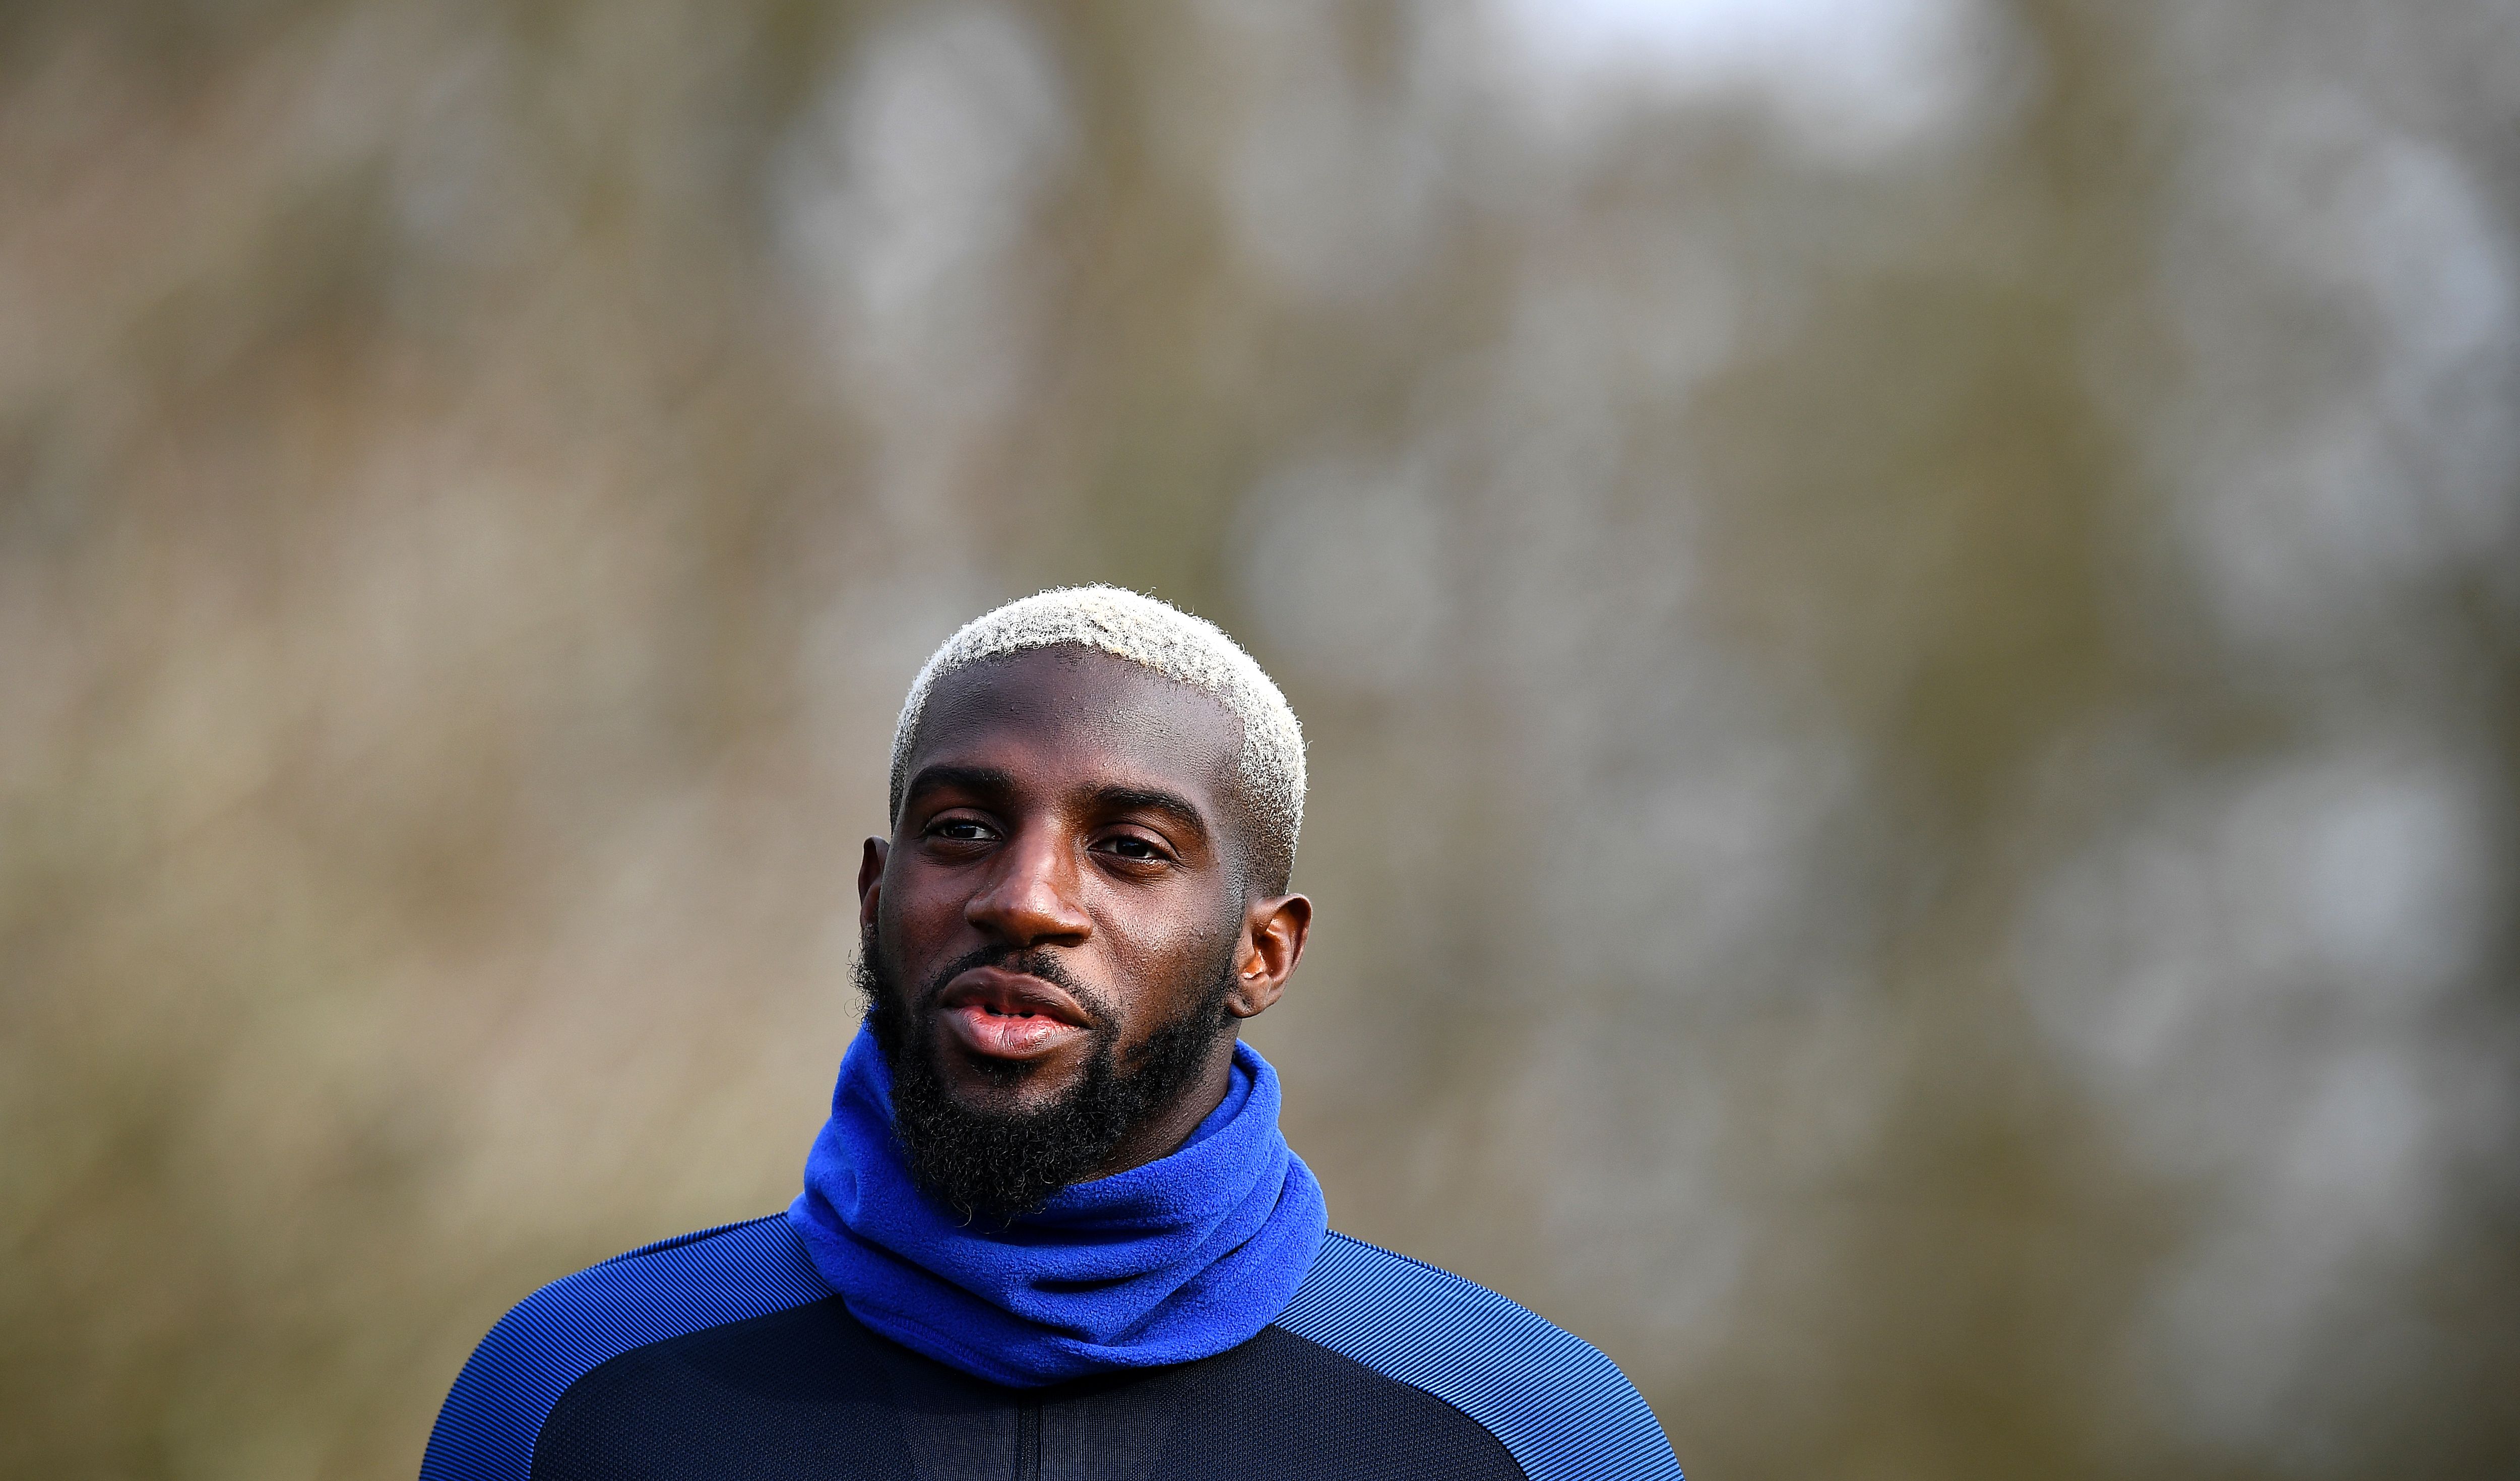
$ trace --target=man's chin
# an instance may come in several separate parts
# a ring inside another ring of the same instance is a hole
[[[1012,1061],[970,1057],[948,1050],[939,1056],[938,1086],[947,1100],[968,1115],[990,1118],[1024,1119],[1052,1113],[1071,1095],[1082,1075],[1081,1065],[1058,1065],[1036,1060]]]
[[[894,1129],[922,1187],[967,1217],[1010,1218],[1038,1206],[1058,1189],[1092,1175],[1130,1128],[1138,1108],[1127,1095],[1115,1096],[1107,1062],[1090,1052],[1054,1055],[1009,1058],[969,1054],[948,1028],[931,1018],[912,1040],[917,1047],[894,1063]]]
[[[1109,1026],[1066,1036],[1055,1053],[1015,1055],[977,1053],[932,1007],[922,1011],[896,994],[871,932],[858,970],[869,1007],[867,1022],[892,1070],[894,1130],[913,1176],[927,1191],[966,1216],[1010,1217],[1039,1206],[1059,1189],[1098,1174],[1135,1129],[1168,1108],[1193,1079],[1226,1021],[1215,1007],[1223,988],[1175,1021],[1161,1026],[1121,1064]]]

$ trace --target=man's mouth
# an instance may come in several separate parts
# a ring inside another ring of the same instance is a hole
[[[951,1032],[968,1052],[992,1058],[1021,1060],[1041,1058],[1091,1034],[1091,1018],[1068,992],[1041,978],[993,966],[977,966],[955,976],[938,998],[939,1012]]]

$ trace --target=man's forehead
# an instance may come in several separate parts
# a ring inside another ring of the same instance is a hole
[[[911,777],[947,751],[964,751],[992,741],[1099,753],[1130,773],[1152,771],[1212,785],[1239,751],[1240,724],[1218,699],[1136,663],[1089,650],[1065,646],[1033,650],[981,661],[939,678],[922,710],[910,759]]]

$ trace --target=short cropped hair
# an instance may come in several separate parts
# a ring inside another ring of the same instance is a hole
[[[889,775],[889,816],[897,824],[904,803],[910,758],[925,704],[939,680],[977,663],[1034,649],[1073,646],[1115,656],[1189,687],[1219,701],[1241,726],[1238,770],[1239,803],[1249,829],[1252,881],[1271,892],[1283,889],[1291,873],[1306,792],[1305,749],[1299,723],[1280,689],[1244,650],[1214,624],[1150,597],[1105,585],[1054,589],[1010,603],[968,622],[945,641],[927,660],[909,689],[892,741]]]

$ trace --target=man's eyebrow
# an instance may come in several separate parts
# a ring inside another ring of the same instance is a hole
[[[1193,830],[1203,840],[1210,831],[1205,814],[1195,803],[1182,794],[1156,787],[1113,785],[1096,788],[1092,796],[1098,810],[1105,812],[1148,811],[1165,815]]]
[[[930,791],[941,789],[957,789],[975,793],[1003,795],[1013,790],[1015,784],[1012,773],[1000,768],[938,765],[923,768],[912,778],[903,792],[904,807],[913,799]]]

